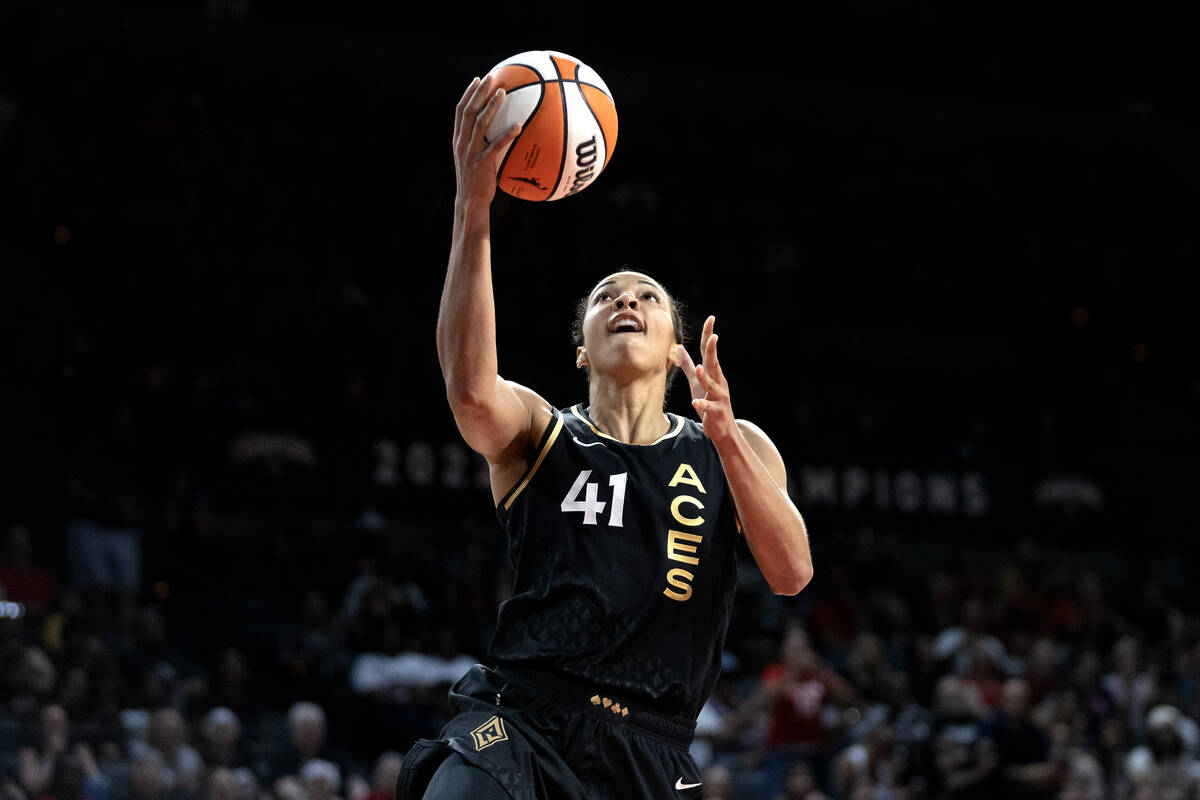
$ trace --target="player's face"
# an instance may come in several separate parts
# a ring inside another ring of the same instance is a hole
[[[583,344],[577,355],[578,365],[589,367],[594,374],[625,375],[629,370],[644,371],[667,370],[671,367],[670,355],[675,342],[675,328],[671,299],[664,289],[649,276],[635,272],[620,272],[609,276],[599,282],[589,295],[589,303],[583,325]]]

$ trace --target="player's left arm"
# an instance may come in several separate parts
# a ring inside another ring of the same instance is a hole
[[[782,457],[770,438],[756,425],[733,416],[728,385],[717,357],[717,336],[714,332],[715,318],[710,316],[704,324],[701,339],[702,364],[696,366],[683,347],[677,345],[673,357],[689,381],[693,404],[702,422],[705,432],[715,445],[730,487],[742,530],[753,557],[771,588],[777,594],[795,595],[812,579],[813,569],[806,527],[803,518],[788,494],[786,470]]]

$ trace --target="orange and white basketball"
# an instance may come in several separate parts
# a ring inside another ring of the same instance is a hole
[[[488,73],[496,76],[507,94],[485,136],[491,142],[516,123],[522,129],[504,157],[498,175],[498,188],[515,197],[532,201],[553,201],[576,194],[591,184],[610,161],[617,137],[617,116],[611,92],[596,71],[574,57],[555,51],[527,51],[500,62]]]

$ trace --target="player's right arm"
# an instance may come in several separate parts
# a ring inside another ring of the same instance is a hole
[[[496,192],[496,177],[503,152],[519,130],[516,125],[495,142],[487,143],[483,137],[504,96],[490,77],[472,82],[456,107],[453,143],[457,182],[451,251],[440,304],[437,331],[437,348],[448,400],[457,425],[467,445],[484,456],[492,467],[493,494],[507,492],[507,473],[517,469],[535,434],[544,429],[550,417],[549,406],[532,391],[504,379],[498,373],[494,304],[491,267],[490,208]]]

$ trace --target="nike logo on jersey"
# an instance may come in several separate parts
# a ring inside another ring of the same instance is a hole
[[[572,438],[574,442],[583,447],[589,447],[593,446],[602,445],[603,443],[599,441],[589,443],[585,443],[579,440],[577,437],[573,436]]]
[[[675,787],[676,790],[682,790],[697,787],[701,785],[701,782],[684,784],[682,777],[677,780]]]

